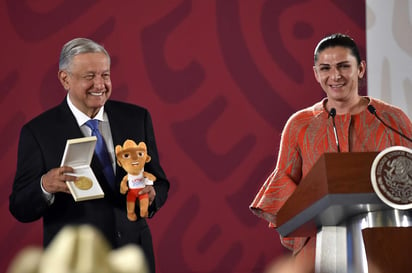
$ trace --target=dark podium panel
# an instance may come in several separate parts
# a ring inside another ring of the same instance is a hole
[[[380,272],[402,273],[411,272],[412,270],[412,259],[410,256],[412,237],[412,227],[380,227],[378,228],[367,228],[362,231],[368,263],[369,273]]]
[[[322,155],[309,172],[302,180],[294,192],[278,213],[277,217],[278,231],[281,235],[286,237],[295,236],[299,237],[314,236],[321,226],[337,226],[347,219],[359,214],[371,211],[381,210],[389,207],[381,201],[375,193],[371,184],[370,173],[371,167],[374,159],[378,153],[376,152],[355,152],[353,153],[326,153]]]

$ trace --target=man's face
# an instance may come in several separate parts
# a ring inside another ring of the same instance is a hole
[[[58,75],[63,87],[67,90],[71,100],[77,108],[90,117],[94,117],[110,96],[112,91],[112,88],[110,76],[110,66],[108,57],[103,53],[84,53],[75,56],[67,71],[59,71]]]

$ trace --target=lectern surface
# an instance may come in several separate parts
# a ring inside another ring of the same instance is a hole
[[[371,184],[370,177],[370,170],[374,159],[378,153],[376,152],[359,152],[355,153],[324,153],[315,164],[311,170],[302,180],[292,195],[286,202],[277,215],[278,232],[283,236],[314,236],[321,226],[336,226],[348,219],[359,214],[367,212],[387,209],[389,207],[382,202],[375,193]]]

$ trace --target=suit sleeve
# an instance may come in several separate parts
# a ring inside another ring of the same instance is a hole
[[[155,175],[156,179],[154,183],[154,187],[156,192],[156,196],[154,201],[149,208],[149,217],[153,217],[156,212],[163,206],[166,201],[168,194],[170,184],[160,164],[154,132],[152,121],[150,113],[146,111],[145,120],[145,131],[146,139],[145,141],[148,148],[148,152],[151,157],[151,161],[145,166],[145,170]]]
[[[41,177],[45,172],[42,154],[38,143],[28,127],[24,126],[21,131],[18,148],[17,169],[11,193],[9,199],[9,209],[12,215],[18,220],[22,222],[29,222],[37,220],[42,217],[48,207],[48,203],[43,193],[40,185]]]

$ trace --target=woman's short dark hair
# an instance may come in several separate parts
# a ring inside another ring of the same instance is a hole
[[[327,36],[322,39],[318,44],[315,49],[314,54],[314,63],[315,65],[318,59],[318,55],[324,50],[331,47],[336,47],[338,46],[350,49],[352,55],[356,58],[358,65],[360,65],[361,61],[361,59],[358,47],[354,40],[349,36],[344,34],[339,33],[335,33]]]

